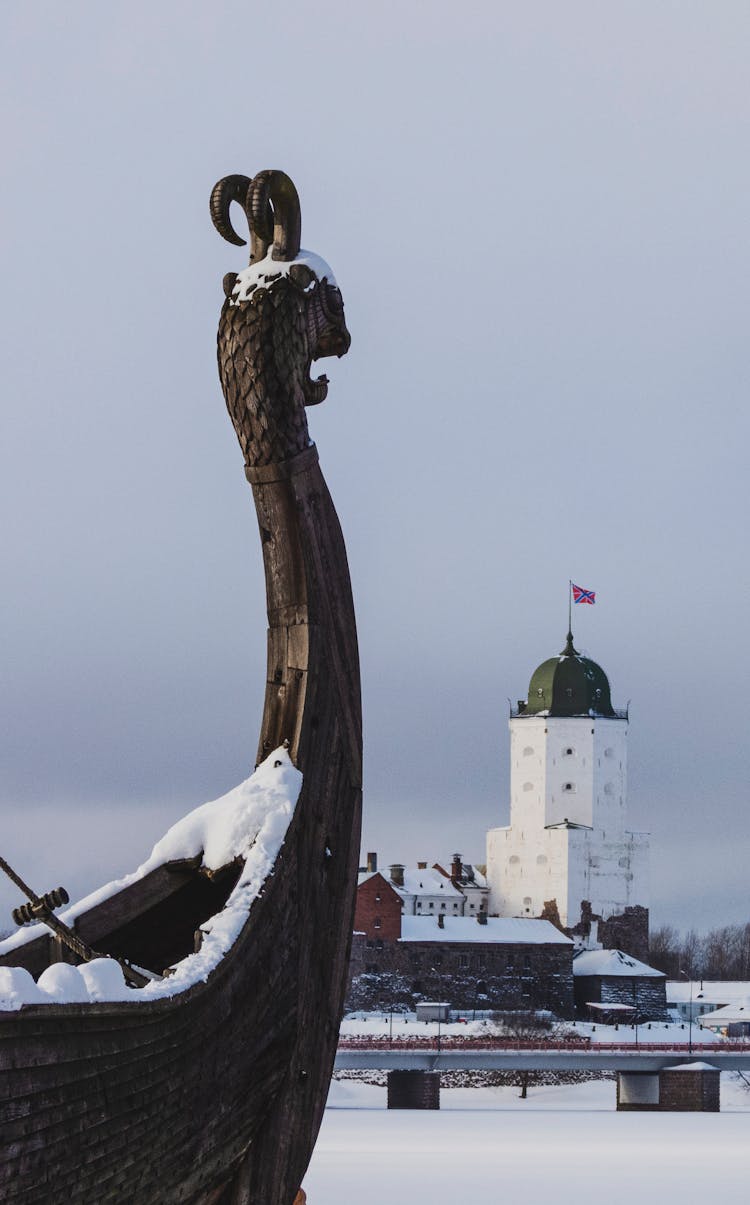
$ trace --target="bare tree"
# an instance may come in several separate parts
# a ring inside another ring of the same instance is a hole
[[[491,1019],[499,1036],[514,1038],[521,1041],[540,1039],[549,1034],[553,1027],[552,1019],[546,1014],[529,1010],[517,1010],[517,1011],[493,1013]],[[533,1073],[522,1069],[519,1073],[518,1085],[521,1089],[520,1098],[526,1100],[530,1079]]]

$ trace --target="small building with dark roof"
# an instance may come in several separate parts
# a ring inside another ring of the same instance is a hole
[[[666,975],[618,949],[582,950],[573,960],[573,968],[576,1014],[581,1019],[598,1019],[605,1023],[620,1021],[670,1020],[666,997]]]

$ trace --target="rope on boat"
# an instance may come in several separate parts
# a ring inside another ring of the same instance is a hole
[[[68,902],[69,897],[64,888],[58,888],[40,897],[29,886],[13,869],[5,859],[0,856],[0,868],[13,883],[26,895],[28,902],[13,911],[13,919],[17,925],[37,921],[43,923],[84,963],[95,959],[115,956],[99,953],[81,939],[78,934],[54,914],[53,908]],[[149,978],[143,975],[130,966],[122,959],[114,958],[121,968],[127,983],[133,987],[142,987],[150,982]]]

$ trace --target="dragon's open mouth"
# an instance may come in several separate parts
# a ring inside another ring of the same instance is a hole
[[[303,389],[305,401],[305,405],[313,405],[318,404],[324,401],[327,395],[328,389],[328,380],[327,375],[323,374],[316,378],[311,377],[310,372],[312,361],[309,361],[307,368],[307,373],[303,385]]]

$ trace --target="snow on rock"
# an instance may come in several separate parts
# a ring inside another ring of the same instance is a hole
[[[23,968],[15,967],[0,967],[0,1010],[9,1011],[15,1011],[21,1008],[24,1004],[45,1002],[45,997],[38,987],[30,973]]]
[[[56,963],[47,968],[39,978],[37,986],[47,998],[46,1002],[63,1003],[89,1003],[89,994],[87,986],[79,968],[65,963]]]
[[[114,959],[103,957],[82,965],[78,969],[87,989],[89,1001],[119,1001],[132,999],[132,990],[127,986],[122,969]]]
[[[32,977],[22,968],[0,968],[0,1010],[14,1010],[25,1004],[106,1001],[136,1002],[173,996],[205,979],[239,936],[251,906],[272,869],[287,832],[302,785],[302,777],[284,748],[278,748],[267,757],[249,778],[217,800],[201,805],[176,823],[154,847],[149,858],[131,875],[107,884],[61,913],[61,919],[72,926],[76,918],[167,862],[201,857],[203,866],[214,871],[238,858],[245,859],[241,875],[223,910],[202,926],[204,938],[201,950],[178,963],[169,978],[153,981],[141,989],[126,988],[120,966],[111,959],[97,959],[79,969],[62,963],[49,967],[35,984]],[[7,953],[46,931],[40,924],[26,927],[0,944],[0,953]]]
[[[301,249],[293,261],[274,260],[270,251],[265,258],[250,265],[239,273],[232,292],[231,304],[235,305],[247,300],[258,287],[271,287],[275,281],[289,275],[290,269],[296,264],[305,266],[313,272],[320,282],[325,277],[331,285],[337,287],[337,283],[330,267],[321,257],[314,253]],[[312,281],[305,291],[310,291],[316,282]]]

